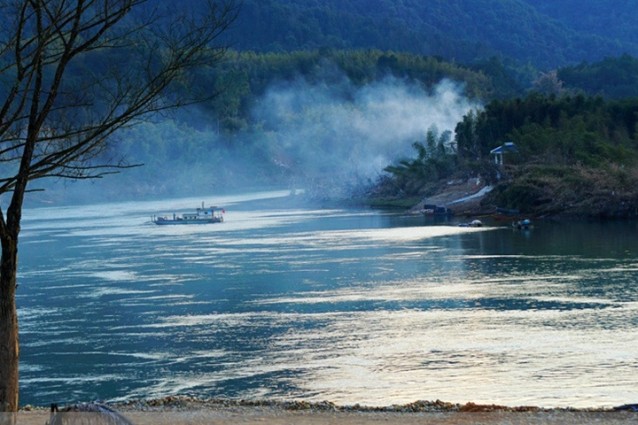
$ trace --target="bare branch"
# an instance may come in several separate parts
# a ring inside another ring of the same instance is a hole
[[[210,46],[235,19],[238,9],[235,0],[208,0],[206,12],[193,7],[190,14],[183,13],[186,4],[160,6],[144,0],[25,0],[17,2],[19,8],[12,36],[0,41],[0,62],[8,78],[1,80],[6,96],[0,107],[0,164],[20,163],[19,167],[2,167],[10,174],[0,175],[0,194],[9,191],[24,193],[27,181],[48,177],[58,177],[79,179],[100,177],[108,174],[107,169],[122,170],[122,162],[104,157],[109,141],[118,130],[143,121],[152,114],[199,101],[209,96],[171,90],[175,83],[184,81],[194,67],[218,62],[226,50],[221,46]]]

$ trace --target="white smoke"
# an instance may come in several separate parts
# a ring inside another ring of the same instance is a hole
[[[76,181],[72,186],[55,181],[44,194],[45,198],[88,202],[92,194],[99,193],[101,201],[142,196],[194,195],[224,190],[240,190],[249,186],[285,185],[308,188],[313,185],[318,192],[330,190],[338,196],[347,196],[350,188],[373,181],[383,173],[383,169],[403,158],[415,157],[412,143],[425,141],[427,131],[435,128],[440,134],[447,130],[452,131],[465,114],[479,106],[463,95],[463,85],[445,79],[430,90],[415,82],[390,77],[364,86],[355,85],[339,73],[313,83],[303,79],[273,84],[255,103],[251,117],[250,130],[228,137],[219,129],[217,120],[210,120],[210,111],[193,109],[140,125],[119,134],[123,142],[116,149],[132,163],[143,163],[144,167],[132,169],[88,185]]]
[[[455,126],[469,110],[478,106],[462,94],[462,86],[449,80],[443,80],[431,90],[427,90],[417,83],[393,78],[388,78],[359,88],[344,79],[334,84],[312,84],[302,79],[286,84],[277,84],[269,89],[254,111],[254,117],[270,134],[263,142],[271,144],[269,148],[271,152],[284,158],[288,166],[303,169],[307,176],[316,177],[327,174],[365,178],[375,177],[388,165],[400,158],[414,155],[411,146],[416,141],[424,141],[428,130],[435,128],[439,133],[448,130],[453,131]]]

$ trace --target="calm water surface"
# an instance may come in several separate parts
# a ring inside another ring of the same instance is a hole
[[[76,208],[44,208],[25,211],[21,243],[18,298],[21,327],[21,404],[159,397],[170,394],[190,394],[209,397],[328,400],[341,404],[385,405],[425,400],[586,407],[638,402],[638,226],[634,223],[540,223],[530,232],[514,231],[498,222],[478,230],[372,210],[315,209],[288,206],[284,191],[213,199],[227,210],[225,223],[205,226],[154,226],[149,216],[184,211],[201,204],[201,199],[173,199],[168,201],[95,205]]]

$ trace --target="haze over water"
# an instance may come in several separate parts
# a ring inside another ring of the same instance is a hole
[[[35,209],[25,211],[21,241],[18,299],[21,330],[21,404],[159,397],[174,394],[253,399],[296,399],[379,406],[423,400],[573,407],[613,406],[638,401],[638,251],[636,223],[540,223],[530,232],[513,231],[502,222],[478,229],[456,227],[456,222],[435,223],[424,218],[371,210],[310,208],[288,203],[287,192],[268,192],[209,199],[170,199],[165,201]],[[149,222],[152,215],[191,211],[204,200],[226,207],[225,223],[199,226],[156,226]]]

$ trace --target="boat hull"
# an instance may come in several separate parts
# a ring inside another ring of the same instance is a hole
[[[223,220],[219,218],[207,219],[196,219],[192,220],[182,219],[168,219],[158,218],[153,222],[158,225],[181,225],[204,224],[208,224],[219,223],[223,221]]]
[[[152,222],[158,225],[182,225],[205,224],[222,223],[225,210],[213,206],[205,208],[203,201],[201,208],[197,208],[195,212],[191,213],[185,213],[180,215],[173,213],[172,217],[162,216],[152,216]]]

